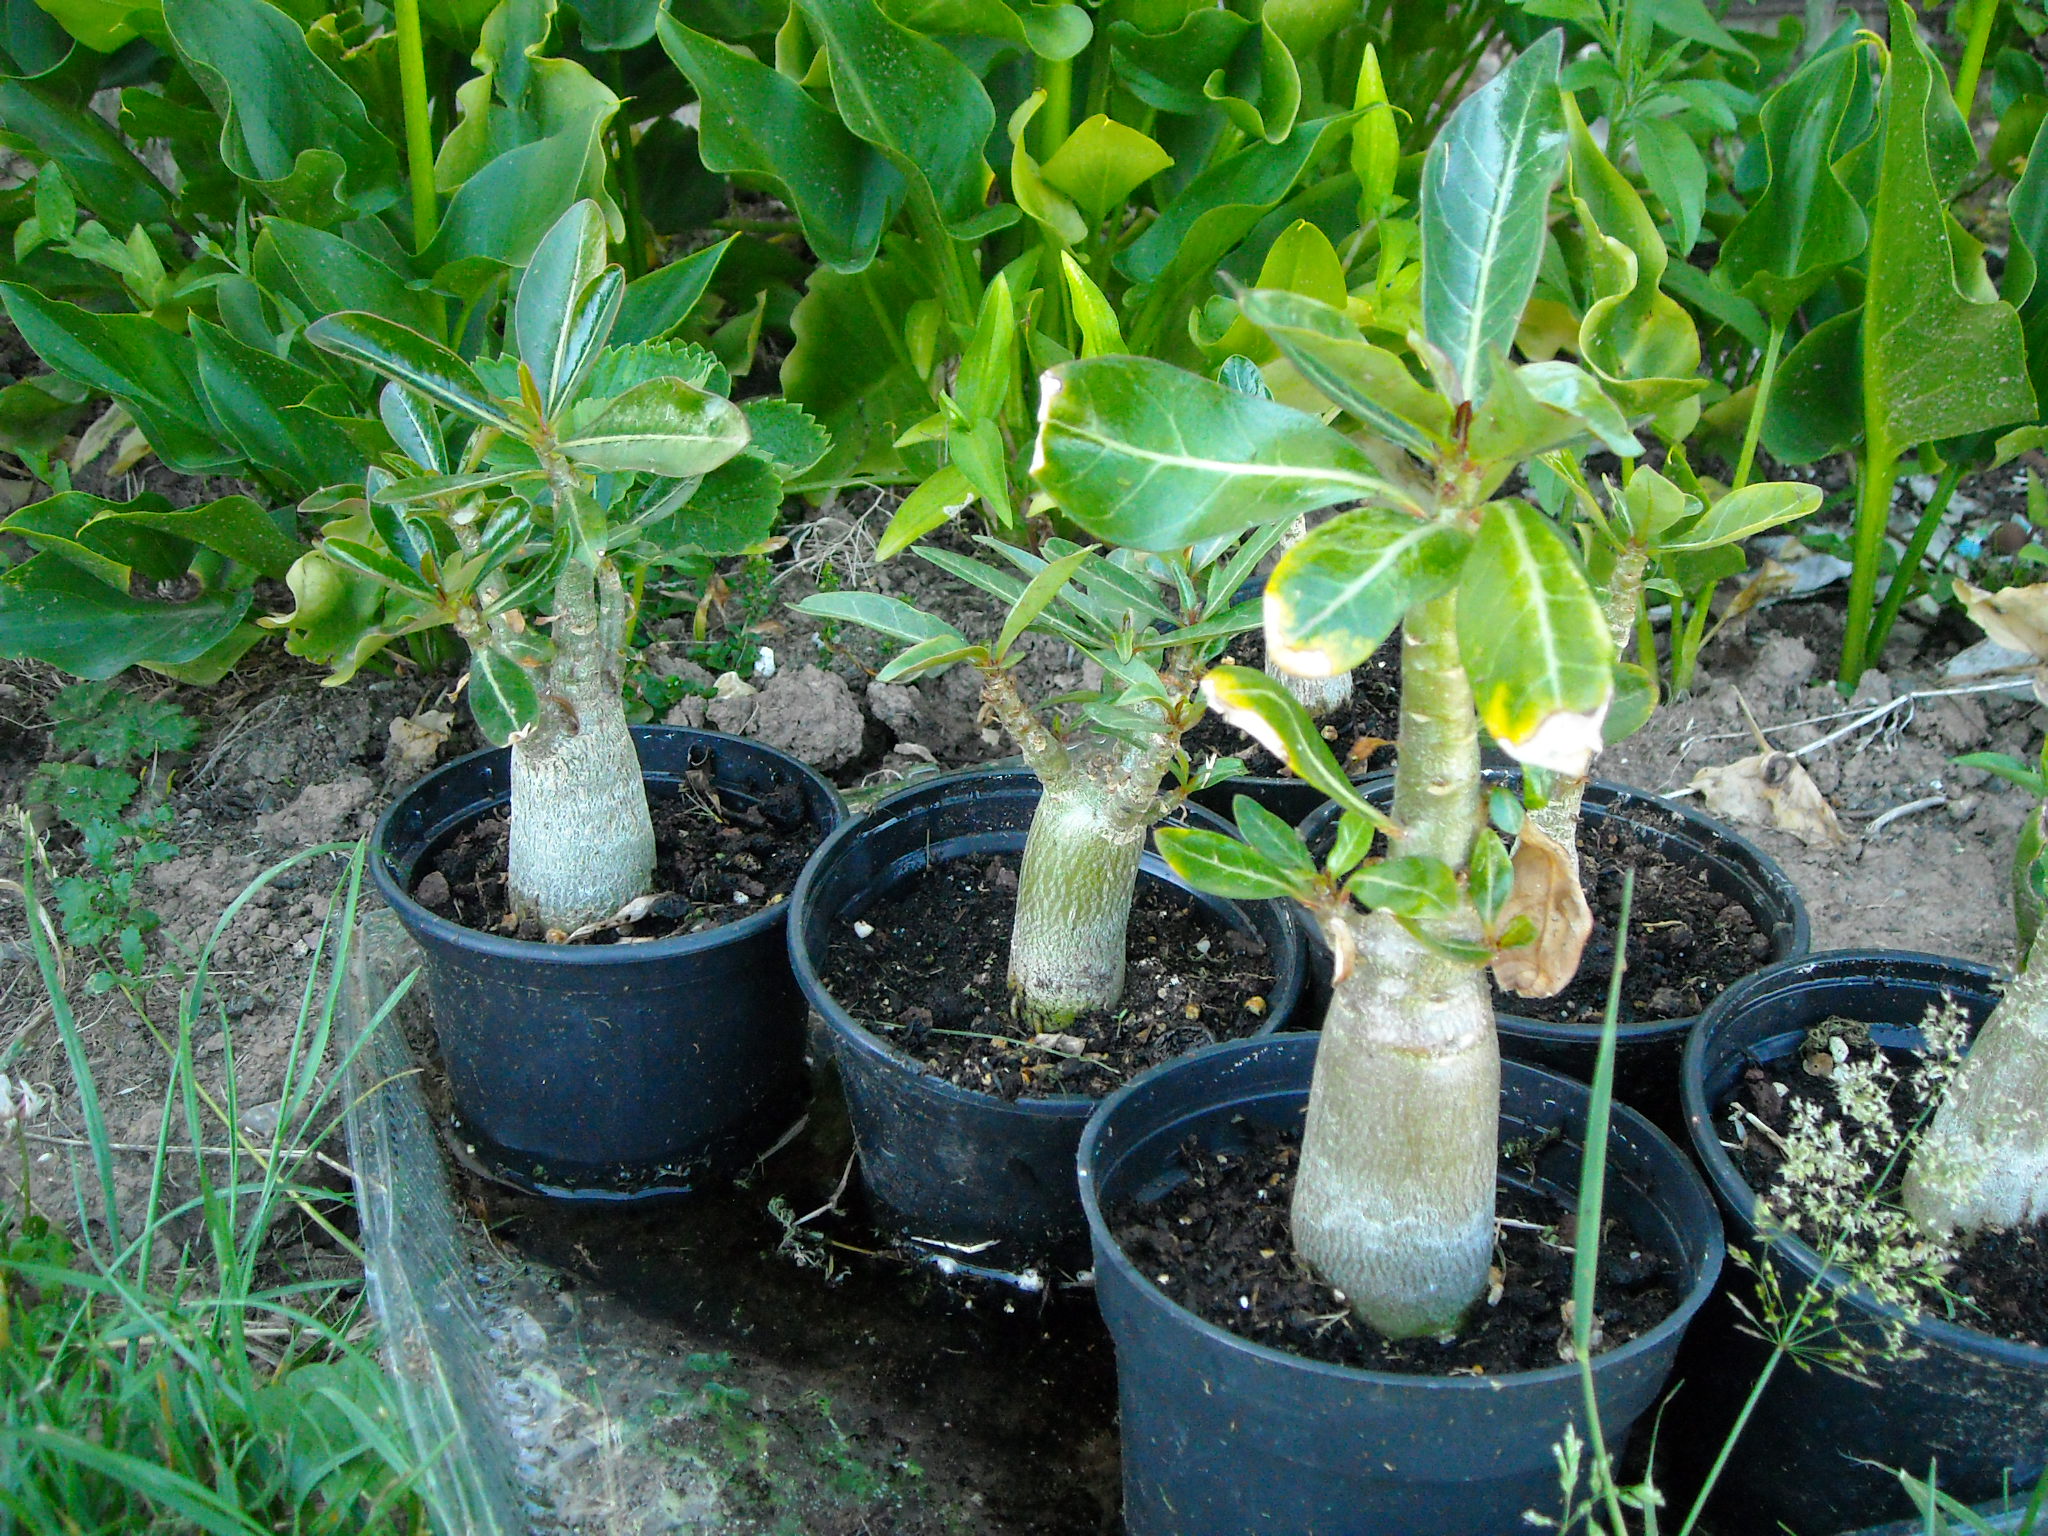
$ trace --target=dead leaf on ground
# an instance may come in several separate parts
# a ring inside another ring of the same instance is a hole
[[[1783,752],[1759,753],[1722,767],[1700,769],[1691,783],[1690,790],[1701,795],[1706,811],[1734,822],[1786,831],[1811,847],[1840,846],[1848,840],[1823,794],[1798,760]]]
[[[1954,591],[1970,616],[1993,641],[2010,649],[2027,653],[2039,660],[2048,660],[2048,583],[2010,587],[1990,592],[1957,578]]]
[[[1592,929],[1592,915],[1567,851],[1531,821],[1524,821],[1513,856],[1514,878],[1511,894],[1498,919],[1502,929],[1519,916],[1527,916],[1536,927],[1536,937],[1530,944],[1500,953],[1493,965],[1494,978],[1504,990],[1529,998],[1553,997],[1573,979]]]
[[[412,717],[395,717],[389,724],[389,744],[385,760],[386,771],[403,778],[417,777],[433,766],[437,753],[450,737],[454,716],[449,711],[427,710]]]

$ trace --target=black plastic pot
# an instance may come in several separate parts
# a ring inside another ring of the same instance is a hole
[[[1121,1411],[1125,1520],[1130,1536],[1494,1536],[1523,1529],[1524,1510],[1555,1508],[1559,1491],[1553,1449],[1571,1422],[1584,1434],[1582,1388],[1573,1365],[1489,1378],[1398,1375],[1306,1361],[1220,1330],[1175,1303],[1138,1270],[1113,1238],[1104,1213],[1139,1195],[1157,1195],[1176,1181],[1178,1151],[1191,1136],[1214,1148],[1242,1137],[1240,1124],[1299,1125],[1306,1103],[1318,1039],[1295,1035],[1214,1047],[1149,1072],[1103,1102],[1083,1137],[1078,1175],[1094,1246],[1097,1299],[1116,1344]],[[1661,1392],[1684,1330],[1716,1282],[1724,1253],[1718,1220],[1705,1186],[1679,1149],[1640,1116],[1617,1106],[1610,1149],[1607,1209],[1625,1215],[1643,1242],[1675,1258],[1682,1272],[1679,1308],[1647,1333],[1596,1357],[1594,1371],[1606,1433],[1618,1452],[1632,1425]],[[1502,1138],[1566,1131],[1541,1158],[1537,1183],[1575,1200],[1589,1089],[1536,1068],[1507,1061],[1503,1066]]]
[[[1637,824],[1643,840],[1667,858],[1702,870],[1710,887],[1745,906],[1772,944],[1768,964],[1803,957],[1810,947],[1810,920],[1796,886],[1772,857],[1721,823],[1689,806],[1616,783],[1596,779],[1588,784],[1582,806],[1582,822],[1595,825],[1617,816]],[[1666,1020],[1624,1022],[1619,1025],[1615,1097],[1643,1113],[1674,1138],[1684,1138],[1685,1118],[1678,1091],[1679,1060],[1698,1014]],[[1498,1018],[1503,1054],[1583,1080],[1591,1078],[1601,1030],[1598,1023],[1559,1023],[1502,1013]],[[1331,842],[1341,809],[1332,804],[1303,824],[1302,832],[1319,856]],[[1365,781],[1360,788],[1378,805],[1391,805],[1393,778],[1387,773]],[[1518,770],[1488,768],[1488,783],[1519,783]],[[1319,944],[1310,964],[1328,967],[1328,951]]]
[[[371,869],[379,891],[422,950],[440,1052],[454,1109],[453,1139],[469,1160],[504,1183],[556,1198],[607,1201],[675,1195],[743,1167],[775,1141],[801,1110],[807,1090],[802,1003],[786,959],[784,902],[708,931],[630,945],[547,945],[466,928],[428,911],[409,894],[427,859],[463,830],[510,802],[510,751],[501,747],[464,756],[421,780],[387,809],[374,834]],[[757,743],[707,731],[640,726],[633,733],[651,795],[679,785],[686,772],[706,769],[722,798],[743,804],[790,785],[801,787],[813,825],[828,832],[846,813],[834,788],[800,761]]]
[[[1008,1100],[955,1086],[858,1024],[830,994],[819,975],[832,932],[929,866],[999,852],[1020,853],[1041,792],[1036,777],[1024,769],[978,769],[927,779],[886,798],[826,840],[799,882],[791,901],[790,955],[800,986],[830,1032],[860,1156],[864,1186],[883,1220],[908,1235],[976,1249],[976,1264],[1014,1270],[1040,1257],[1078,1254],[1084,1245],[1085,1227],[1074,1184],[1074,1151],[1096,1099],[1074,1096]],[[1289,913],[1276,901],[1233,902],[1197,893],[1193,899],[1234,928],[1254,932],[1268,946],[1276,971],[1264,1029],[1283,1025],[1297,1002],[1305,969],[1305,939]],[[1141,862],[1140,879],[1181,884],[1149,846]],[[1216,819],[1190,807],[1185,816],[1220,830]]]
[[[1907,1330],[1919,1359],[1871,1361],[1874,1385],[1857,1384],[1827,1370],[1782,1366],[1774,1375],[1716,1491],[1722,1507],[1761,1529],[1836,1531],[1909,1516],[1913,1508],[1889,1467],[1924,1475],[1933,1459],[1943,1491],[1966,1503],[1996,1498],[2008,1487],[2030,1487],[2048,1458],[2048,1350],[2016,1344],[1939,1319],[1921,1318]],[[1995,972],[1966,962],[1898,951],[1832,951],[1764,970],[1732,988],[1709,1008],[1687,1044],[1683,1064],[1683,1095],[1694,1148],[1728,1217],[1731,1239],[1749,1243],[1778,1265],[1785,1294],[1795,1298],[1820,1270],[1820,1257],[1802,1241],[1783,1236],[1759,1245],[1753,1218],[1756,1198],[1722,1144],[1714,1117],[1747,1065],[1789,1059],[1810,1027],[1836,1015],[1870,1023],[1883,1045],[1912,1045],[1927,1007],[1948,992],[1972,1017],[1982,1019],[1995,1003]],[[1688,1371],[1701,1395],[1683,1439],[1690,1445],[1715,1444],[1768,1352],[1725,1311],[1699,1329]],[[1876,1345],[1883,1313],[1869,1297],[1844,1289],[1844,1327]]]

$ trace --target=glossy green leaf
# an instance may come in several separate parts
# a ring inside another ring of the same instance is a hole
[[[812,594],[796,604],[798,610],[814,617],[849,621],[905,641],[917,643],[944,638],[965,647],[966,639],[952,626],[897,599],[876,593],[844,591]]]
[[[1120,207],[1133,190],[1174,164],[1173,158],[1150,136],[1098,113],[1079,124],[1041,168],[1042,179],[1074,201],[1091,222],[1098,222]]]
[[[937,636],[912,645],[887,662],[876,674],[876,680],[885,683],[905,682],[940,673],[965,660],[987,665],[989,653],[985,647],[968,644],[958,637]]]
[[[607,243],[602,212],[593,200],[581,200],[557,221],[535,248],[519,284],[513,321],[517,353],[532,375],[546,409],[551,413],[562,404],[586,363],[608,334],[621,299],[622,273],[603,294],[595,287],[607,269]]]
[[[579,18],[581,41],[586,48],[598,51],[618,51],[637,47],[652,39],[660,0],[566,0]]]
[[[1447,356],[1467,399],[1483,399],[1494,367],[1511,345],[1541,262],[1547,199],[1566,157],[1557,83],[1563,33],[1553,30],[1462,103],[1427,152],[1422,183],[1422,314],[1424,335]]]
[[[1082,357],[1093,357],[1125,352],[1127,348],[1113,307],[1100,289],[1068,252],[1061,251],[1062,272],[1071,305],[1082,334]]]
[[[1863,67],[1860,46],[1836,48],[1809,61],[1767,97],[1760,114],[1760,142],[1768,177],[1764,190],[1725,239],[1716,266],[1716,281],[1734,288],[1781,326],[1837,270],[1861,252],[1869,236],[1864,211],[1836,174],[1843,130]]]
[[[1261,288],[1242,299],[1243,317],[1264,332],[1311,385],[1383,438],[1427,459],[1449,438],[1451,407],[1441,396],[1417,382],[1398,356],[1369,342],[1345,312],[1300,293],[1277,292]]]
[[[1343,260],[1323,230],[1311,221],[1302,218],[1288,225],[1276,238],[1263,258],[1255,289],[1294,294],[1341,312],[1349,301]],[[1241,311],[1209,353],[1238,354],[1246,366],[1269,361],[1275,356],[1275,345]],[[1262,375],[1254,392],[1270,396]]]
[[[1634,459],[1643,451],[1619,408],[1590,374],[1572,363],[1555,360],[1496,369],[1493,390],[1475,415],[1469,436],[1470,452],[1476,463],[1499,466],[1519,462],[1589,436],[1616,454]]]
[[[669,521],[668,552],[725,558],[756,552],[772,534],[783,503],[782,483],[771,466],[751,454],[742,454],[727,460],[705,475],[698,489]],[[658,527],[650,533],[661,538],[665,528]]]
[[[160,498],[146,495],[126,504],[107,504],[97,521],[143,527],[225,556],[272,578],[282,577],[306,548],[280,524],[280,515],[289,520],[289,512],[276,515],[248,496],[234,495],[191,506],[174,508]]]
[[[129,666],[145,662],[176,664],[195,660],[226,638],[239,624],[251,601],[248,591],[208,593],[183,603],[163,603],[137,598],[115,588],[59,556],[40,553],[0,573],[0,657],[38,659],[79,677],[96,680],[111,677]]]
[[[1033,92],[1011,113],[1006,130],[1011,143],[1010,191],[1018,207],[1064,248],[1080,244],[1089,235],[1090,223],[1073,200],[1047,183],[1032,148],[1031,125],[1049,98],[1043,86]]]
[[[999,273],[984,290],[975,329],[961,356],[951,395],[969,424],[996,419],[1008,397],[1016,367],[1017,329],[1013,300],[1007,278]]]
[[[760,398],[739,402],[749,427],[749,452],[765,460],[783,481],[793,481],[815,465],[829,449],[831,440],[823,428],[801,407],[782,399]]]
[[[894,167],[798,85],[771,68],[685,26],[665,11],[656,24],[663,47],[696,88],[703,103],[700,148],[706,166],[721,173],[771,177],[802,223],[807,241],[824,264],[839,272],[857,272],[872,262],[883,232],[904,192],[904,178]]]
[[[456,263],[486,261],[511,269],[524,266],[543,235],[581,197],[588,194],[593,158],[601,165],[600,134],[612,108],[601,103],[547,135],[494,156],[459,184],[443,213],[439,231],[421,262],[437,274]]]
[[[1222,8],[1192,7],[1165,29],[1142,27],[1122,18],[1109,24],[1112,63],[1120,80],[1141,102],[1164,111],[1182,114],[1200,114],[1210,106],[1203,87],[1213,76],[1227,69],[1241,49],[1249,51],[1254,68],[1260,43],[1256,21]]]
[[[995,659],[1000,662],[1007,656],[1016,641],[1052,604],[1091,552],[1084,549],[1072,552],[1048,563],[1035,574],[1005,618],[993,652]]]
[[[1631,736],[1648,724],[1655,712],[1659,699],[1657,680],[1645,666],[1632,662],[1617,662],[1615,666],[1612,700],[1602,723],[1602,738],[1605,745],[1610,747]]]
[[[1569,547],[1544,516],[1524,503],[1508,501],[1488,505],[1464,567],[1458,598],[1458,639],[1480,720],[1505,752],[1519,761],[1570,775],[1583,775],[1601,744],[1601,722],[1611,699],[1614,650],[1602,611]]]
[[[443,301],[433,294],[417,290],[400,274],[371,252],[338,235],[275,216],[265,220],[253,254],[257,279],[276,292],[292,294],[303,301],[309,316],[351,310],[375,313],[433,337],[444,332]]]
[[[126,229],[166,221],[170,214],[170,193],[114,129],[90,107],[68,100],[50,87],[21,79],[0,78],[0,125],[58,164],[87,206],[118,228]]]
[[[598,472],[643,472],[677,478],[706,474],[747,446],[748,430],[745,415],[728,400],[673,378],[654,378],[610,400],[588,402],[574,413],[561,450],[578,465]]]
[[[373,124],[360,98],[310,48],[301,25],[266,0],[164,0],[164,18],[177,51],[223,120],[220,149],[224,164],[286,212],[309,223],[329,226],[346,213],[373,214],[397,201],[400,188],[399,158],[391,141]]]
[[[496,650],[485,648],[474,651],[468,677],[467,698],[480,732],[495,745],[505,745],[520,731],[537,720],[540,707],[539,692],[531,673],[517,661]]]
[[[1251,797],[1239,795],[1232,798],[1232,818],[1244,842],[1275,866],[1302,877],[1314,877],[1315,866],[1312,856],[1293,826]]]
[[[1940,67],[1917,37],[1910,8],[1894,0],[1892,64],[1887,81],[1882,157],[1868,252],[1869,281],[1862,323],[1862,374],[1867,452],[1886,456],[1913,444],[1978,432],[2037,415],[2018,314],[2009,304],[1972,302],[1957,287],[1945,203],[1932,167],[1925,116],[1930,96],[1947,94]]]
[[[306,338],[315,345],[360,364],[474,420],[515,435],[518,429],[467,362],[438,343],[402,325],[370,313],[346,312],[321,317],[306,329]]]
[[[1798,466],[1850,448],[1863,431],[1862,378],[1862,311],[1860,307],[1829,318],[1808,332],[1783,358],[1761,430],[1762,442],[1779,461]]]
[[[1475,837],[1467,867],[1467,888],[1483,923],[1490,926],[1494,923],[1512,891],[1513,879],[1512,861],[1500,837],[1489,828],[1482,828]]]
[[[845,128],[883,153],[907,181],[925,186],[940,218],[957,238],[971,238],[998,226],[984,198],[991,176],[982,154],[995,125],[994,109],[976,74],[944,46],[891,20],[872,0],[795,0],[811,30],[830,56],[834,99]]]
[[[1296,776],[1382,830],[1389,824],[1383,811],[1369,803],[1340,768],[1314,722],[1285,685],[1260,671],[1235,665],[1214,668],[1202,678],[1204,700],[1231,724],[1247,733],[1287,764]]]
[[[172,581],[186,573],[193,551],[190,544],[135,526],[101,520],[103,512],[123,506],[84,492],[62,492],[22,507],[0,523],[0,530],[23,540],[34,549],[61,556],[110,585],[127,589],[131,571],[155,582]],[[149,496],[148,505],[167,506],[161,497]]]
[[[189,322],[201,383],[213,418],[246,458],[267,470],[294,494],[304,494],[325,485],[360,481],[366,459],[333,422],[314,413],[296,410],[321,382],[319,376],[287,360],[241,342],[221,328],[195,315]]]
[[[1373,654],[1415,604],[1435,598],[1455,586],[1472,537],[1454,522],[1421,519],[1385,509],[1367,508],[1341,513],[1316,527],[1284,553],[1268,581],[1265,598],[1267,656],[1291,672],[1320,677],[1345,675]]]
[[[1043,376],[1035,476],[1077,523],[1099,538],[1129,548],[1166,551],[1347,500],[1386,498],[1390,490],[1362,450],[1306,415],[1269,401],[1253,399],[1162,363],[1130,357],[1106,357],[1063,365]]]
[[[1345,810],[1339,819],[1336,834],[1326,861],[1329,872],[1340,878],[1347,875],[1367,857],[1379,830],[1368,819],[1351,810]]]
[[[1360,870],[1347,884],[1352,897],[1369,909],[1389,911],[1403,917],[1425,920],[1449,916],[1459,909],[1460,897],[1455,874],[1442,860],[1424,856],[1412,855],[1387,859]]]
[[[1178,876],[1196,889],[1231,900],[1255,900],[1289,897],[1306,891],[1308,882],[1299,873],[1277,865],[1260,851],[1226,834],[1195,828],[1161,826],[1152,835],[1160,855]]]
[[[900,502],[877,544],[877,559],[891,558],[956,516],[975,500],[977,494],[966,477],[957,466],[948,464],[929,476]]]
[[[395,554],[367,543],[344,537],[333,536],[322,539],[320,551],[329,560],[342,567],[401,592],[428,602],[437,601],[440,595],[435,584]]]
[[[1681,124],[1670,118],[1644,118],[1634,126],[1634,142],[1646,182],[1662,204],[1674,227],[1676,252],[1682,256],[1690,252],[1698,241],[1708,192],[1709,170],[1696,142]]]
[[[720,264],[739,236],[731,235],[721,241],[669,263],[627,285],[611,338],[616,345],[662,340],[684,323],[703,297]]]
[[[1819,487],[1797,482],[1770,482],[1751,485],[1721,498],[1695,523],[1673,539],[1662,541],[1659,546],[1664,551],[1701,550],[1724,544],[1736,543],[1771,528],[1808,516],[1819,507],[1823,496]]]
[[[0,284],[7,314],[30,347],[54,370],[122,401],[158,455],[174,468],[187,473],[207,473],[237,468],[238,458],[224,441],[202,397],[196,351],[191,341],[141,314],[98,314],[45,296],[22,284]]]
[[[423,399],[397,382],[387,382],[379,394],[379,415],[395,444],[419,468],[432,474],[446,474],[447,466],[445,448],[433,408]]]

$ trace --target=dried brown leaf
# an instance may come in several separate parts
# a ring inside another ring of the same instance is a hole
[[[1706,768],[1697,772],[1690,788],[1701,795],[1706,810],[1731,821],[1785,831],[1812,847],[1839,846],[1847,841],[1831,807],[1801,763],[1785,752],[1762,752],[1719,768]]]
[[[1514,878],[1512,892],[1497,921],[1503,929],[1518,916],[1528,916],[1537,929],[1531,944],[1499,953],[1493,965],[1494,978],[1503,989],[1528,998],[1553,997],[1573,979],[1592,929],[1592,916],[1569,853],[1532,821],[1524,821],[1513,855]]]

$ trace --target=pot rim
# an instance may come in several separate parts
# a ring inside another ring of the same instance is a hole
[[[1686,836],[1704,852],[1707,838],[1728,845],[1740,857],[1732,862],[1775,876],[1787,897],[1791,915],[1786,955],[1768,965],[1793,963],[1811,954],[1811,918],[1794,882],[1768,853],[1726,824],[1691,805],[1618,781],[1594,778],[1587,781],[1586,805],[1598,804],[1603,813],[1627,819],[1631,801],[1669,815],[1681,823]],[[1563,1045],[1583,1045],[1599,1038],[1600,1023],[1544,1020],[1496,1009],[1497,1021],[1512,1022],[1515,1036]],[[1624,1021],[1618,1024],[1618,1039],[1625,1044],[1673,1040],[1689,1034],[1713,1004],[1699,1013],[1666,1019]],[[1302,835],[1309,839],[1321,831],[1321,823],[1334,819],[1336,802],[1329,802],[1301,822]],[[1391,785],[1393,773],[1386,770],[1356,782],[1360,792],[1369,794],[1374,787]],[[1488,780],[1513,770],[1490,766],[1482,771]],[[1732,984],[1722,995],[1740,985],[1746,977]]]
[[[1382,1371],[1312,1360],[1251,1340],[1207,1321],[1162,1291],[1139,1270],[1110,1231],[1097,1194],[1095,1155],[1104,1128],[1119,1100],[1129,1096],[1152,1075],[1230,1053],[1261,1047],[1312,1051],[1319,1042],[1319,1035],[1277,1035],[1209,1046],[1156,1067],[1104,1098],[1084,1131],[1078,1158],[1078,1179],[1082,1203],[1099,1258],[1104,1254],[1152,1305],[1168,1308],[1203,1338],[1258,1359],[1333,1380],[1386,1388],[1487,1393],[1554,1386],[1578,1378],[1579,1366],[1571,1363],[1484,1377]],[[1593,1358],[1593,1372],[1624,1363],[1662,1345],[1671,1335],[1684,1331],[1718,1285],[1725,1258],[1726,1239],[1718,1228],[1709,1233],[1708,1250],[1696,1276],[1672,1311],[1643,1333]],[[1647,1138],[1678,1166],[1698,1176],[1684,1152],[1645,1117],[1616,1099],[1610,1105],[1615,1121],[1627,1121],[1632,1135]],[[1591,1096],[1587,1085],[1536,1065],[1502,1058],[1503,1077],[1517,1072]],[[1658,1187],[1644,1188],[1644,1197],[1663,1205]]]
[[[801,921],[791,921],[788,931],[790,961],[805,999],[823,1017],[834,1036],[898,1072],[913,1074],[927,1091],[955,1102],[982,1106],[997,1105],[1026,1117],[1048,1119],[1083,1119],[1107,1098],[1066,1094],[1011,1100],[954,1084],[858,1022],[828,990],[801,938]],[[1039,777],[1026,767],[980,765],[917,778],[875,801],[863,814],[845,817],[813,853],[785,905],[793,916],[810,908],[815,882],[847,843],[875,816],[902,800],[975,780],[1014,783],[1041,790]],[[1284,927],[1302,947],[1284,1003],[1269,997],[1268,1023],[1259,1038],[1268,1038],[1299,1004],[1308,965],[1300,926],[1283,910]],[[1186,801],[1154,826],[1183,824],[1197,817],[1212,818],[1218,831],[1230,824]],[[1147,848],[1140,870],[1191,891],[1167,870],[1159,856]],[[1229,904],[1241,909],[1248,904],[1234,901]]]
[[[409,785],[380,815],[372,833],[368,861],[374,885],[387,904],[403,917],[406,926],[443,944],[473,953],[552,966],[604,969],[707,952],[728,943],[757,935],[786,920],[795,894],[738,920],[701,931],[631,944],[588,945],[552,944],[485,932],[444,918],[421,905],[393,872],[388,848],[395,819],[407,802],[431,786],[497,753],[509,759],[510,747],[486,747],[455,759]],[[824,828],[828,838],[849,821],[846,804],[838,789],[812,767],[784,751],[750,739],[697,728],[649,724],[630,727],[633,737],[692,738],[710,743],[715,752],[736,746],[782,760],[826,794],[831,820]],[[509,792],[476,802],[448,824],[466,826],[509,801]],[[642,773],[642,782],[666,782],[666,776]]]
[[[1881,1302],[1851,1282],[1834,1266],[1823,1267],[1820,1254],[1802,1239],[1787,1233],[1762,1239],[1753,1213],[1760,1200],[1712,1131],[1712,1109],[1705,1097],[1705,1061],[1711,1038],[1726,1019],[1776,991],[1797,973],[1853,981],[1862,967],[1903,960],[1936,973],[1945,971],[1990,991],[2005,980],[2003,972],[1975,962],[1913,950],[1862,947],[1821,951],[1767,966],[1731,987],[1703,1013],[1687,1041],[1681,1064],[1680,1092],[1694,1151],[1728,1223],[1784,1260],[1808,1280],[1816,1280],[1860,1310],[1878,1320],[1903,1322],[1908,1332],[1961,1352],[1990,1356],[2048,1371],[2048,1347],[2026,1344],[1923,1313],[1915,1315]]]

